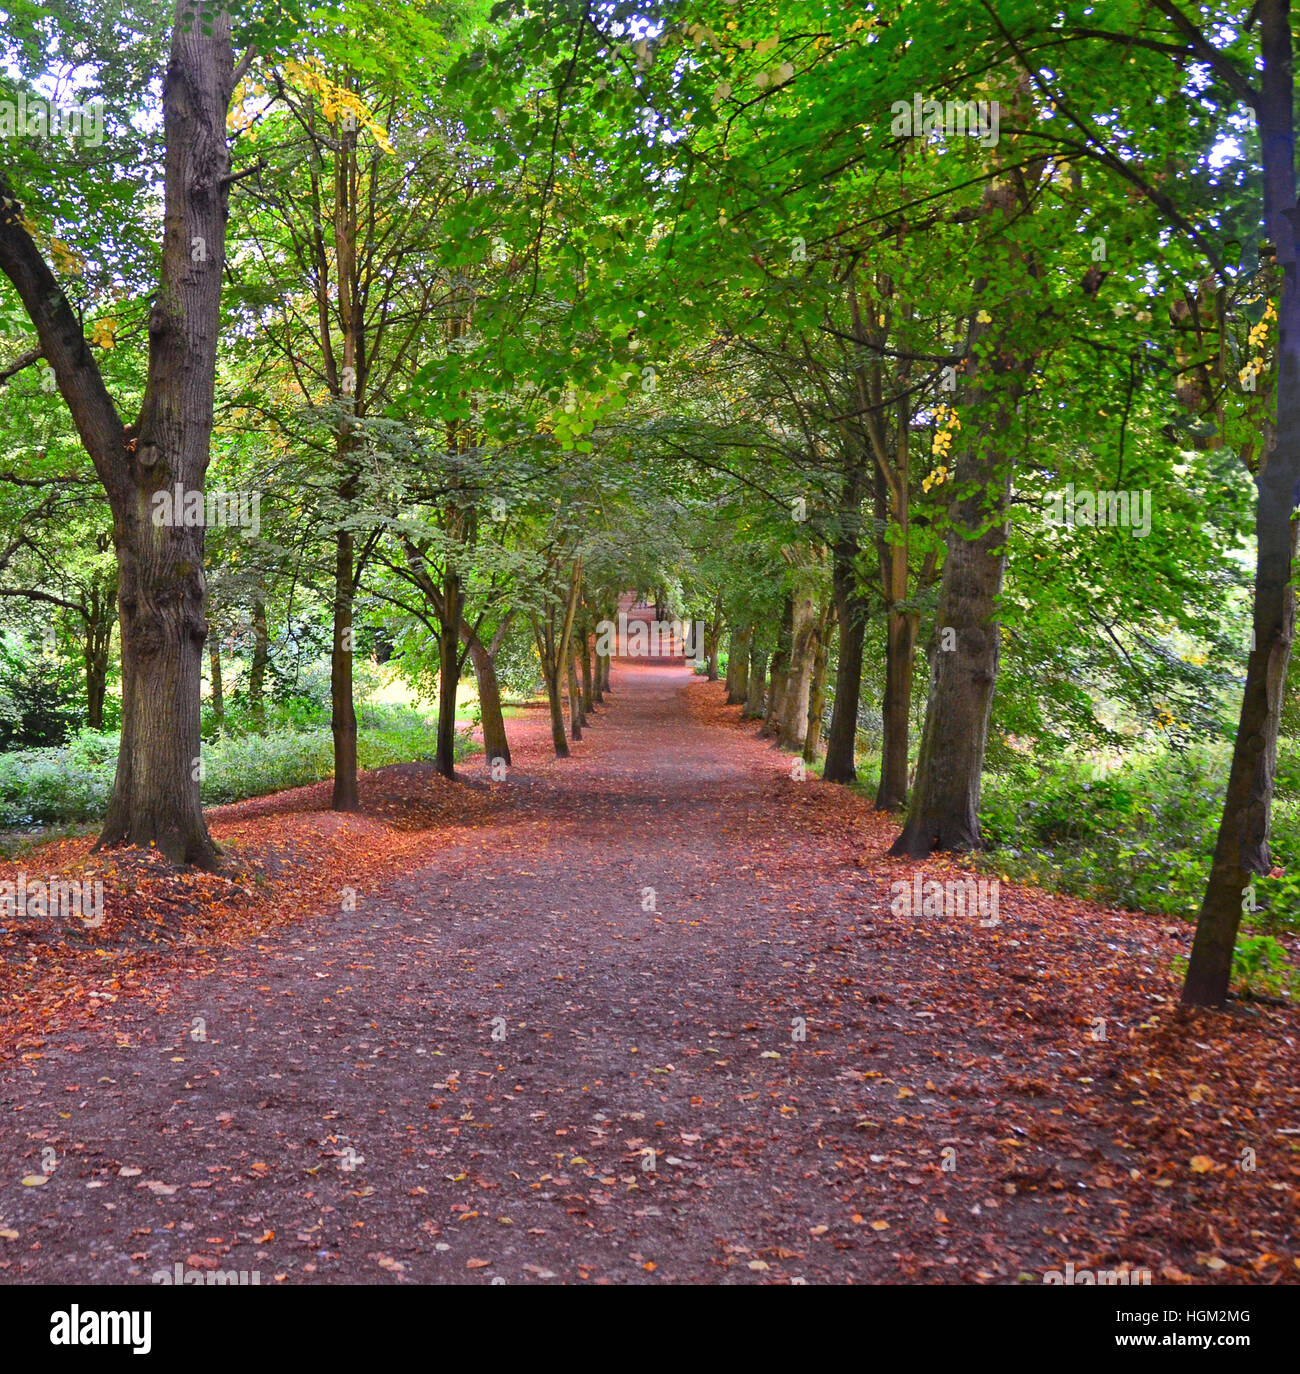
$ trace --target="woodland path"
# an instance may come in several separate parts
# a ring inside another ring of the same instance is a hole
[[[173,989],[164,1009],[123,1000],[36,1057],[0,1064],[0,1201],[0,1281],[147,1283],[157,1269],[258,1270],[261,1282],[1024,1282],[1053,1267],[1142,1265],[1199,1280],[1253,1277],[1250,1261],[1294,1235],[1295,1208],[1262,1177],[1188,1171],[1189,1156],[1227,1160],[1238,1132],[1218,1133],[1219,1107],[1191,1108],[1172,1068],[1148,1094],[1132,1078],[1170,1052],[1168,955],[1187,945],[1184,929],[1003,887],[999,927],[890,915],[890,883],[914,869],[882,858],[892,823],[838,787],[792,780],[790,762],[685,668],[618,666],[611,697],[566,762],[546,758],[544,720],[511,723],[517,758],[488,824],[444,835],[431,828],[423,861],[404,876],[379,874],[353,911],[312,910]],[[59,1161],[42,1186],[19,1183],[40,1170],[42,1148]],[[1276,1042],[1295,1028],[1280,1014],[1259,1035]],[[468,785],[484,788],[482,759],[467,765]],[[1098,1016],[1112,1027],[1105,1043],[1088,1033]],[[202,1014],[207,1040],[188,1033]]]

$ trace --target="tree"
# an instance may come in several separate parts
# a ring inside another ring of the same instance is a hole
[[[230,168],[225,119],[237,76],[228,11],[203,17],[192,0],[177,0],[162,93],[165,158],[162,254],[157,290],[149,320],[149,365],[143,400],[135,422],[124,425],[71,305],[35,240],[15,187],[0,173],[0,268],[21,298],[75,425],[105,490],[113,515],[122,653],[123,723],[116,777],[99,843],[155,846],[173,861],[215,867],[219,852],[208,833],[199,802],[199,688],[206,627],[202,527],[155,523],[154,493],[175,487],[201,494],[209,453]]]
[[[1300,499],[1300,264],[1297,255],[1293,41],[1289,0],[1262,0],[1253,9],[1259,20],[1262,69],[1258,95],[1247,86],[1238,68],[1221,55],[1172,2],[1160,5],[1198,55],[1211,59],[1214,69],[1257,110],[1264,172],[1264,221],[1283,280],[1278,312],[1276,422],[1256,475],[1256,563],[1252,641],[1223,814],[1183,990],[1183,1002],[1195,1006],[1221,1006],[1227,996],[1244,896],[1252,875],[1268,871],[1270,815],[1285,681],[1297,621],[1294,579]]]

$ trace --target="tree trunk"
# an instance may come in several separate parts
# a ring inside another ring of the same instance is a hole
[[[765,700],[763,705],[761,735],[769,736],[778,735],[784,695],[788,680],[788,649],[779,646],[771,660]]]
[[[732,632],[729,651],[727,705],[744,704],[748,693],[751,627],[746,626],[740,630]]]
[[[219,729],[224,723],[224,695],[222,673],[222,665],[219,640],[216,635],[211,635],[208,644],[210,679],[210,699],[213,719]]]
[[[543,672],[547,691],[553,746],[556,758],[569,757],[570,753],[565,728],[560,679],[562,670],[559,664]]]
[[[1030,320],[1015,298],[998,303],[998,326],[982,310],[968,324],[966,353],[973,366],[964,399],[972,415],[982,416],[958,454],[946,541],[946,559],[941,577],[927,707],[913,793],[904,829],[889,852],[896,856],[924,857],[934,851],[973,850],[981,846],[978,812],[987,735],[1000,652],[1001,628],[995,618],[1006,565],[1007,521],[1017,433],[1017,407],[1042,345],[1027,347],[1015,337],[1028,331]],[[1010,223],[1023,211],[1014,182],[992,183],[985,193],[981,213]],[[944,629],[955,631],[955,649],[943,648]],[[976,299],[989,287],[986,279],[975,282]],[[1031,258],[1026,264],[1029,277],[1037,277],[1039,270]],[[1001,337],[985,337],[999,328]]]
[[[437,735],[435,758],[435,768],[440,776],[455,780],[455,715],[460,666],[459,652],[463,614],[463,600],[459,575],[448,567],[444,580],[439,641],[439,681]]]
[[[812,591],[802,587],[793,598],[790,659],[782,708],[778,721],[780,745],[787,748],[802,750],[806,737],[812,670],[816,646],[817,623],[816,612]]]
[[[713,614],[708,624],[704,647],[707,664],[706,675],[708,681],[715,683],[718,679],[718,670],[719,648],[722,630],[721,616],[722,612],[720,596],[715,598]]]
[[[344,512],[354,510],[360,481],[355,454],[364,376],[362,341],[364,322],[356,291],[358,217],[355,191],[356,129],[345,126],[340,132],[333,168],[334,200],[332,226],[338,325],[342,344],[341,369],[332,382],[332,390],[342,409],[335,440],[336,469],[342,474],[336,490]],[[331,683],[335,773],[332,808],[341,812],[359,810],[358,743],[354,696],[354,604],[358,573],[354,531],[342,528],[336,532],[336,569]],[[322,351],[328,359],[327,375],[335,370],[328,326],[322,331]],[[318,299],[328,299],[328,278],[322,271],[317,277]]]
[[[910,712],[916,640],[919,626],[918,616],[911,612],[901,612],[891,608],[887,614],[886,635],[885,688],[882,705],[882,746],[880,782],[875,801],[878,810],[899,811],[906,803],[908,777]]]
[[[570,731],[570,736],[575,742],[581,740],[583,723],[582,706],[578,688],[578,681],[574,655],[569,653],[566,657],[566,665]]]
[[[87,616],[84,623],[83,652],[87,697],[87,724],[90,729],[102,730],[103,726],[113,623],[116,615],[116,592],[115,579],[102,578],[96,575],[92,583]]]
[[[778,632],[777,647],[771,661],[767,695],[764,707],[761,734],[765,736],[778,735],[784,710],[789,671],[793,632],[794,600],[791,594],[786,595]]]
[[[554,753],[557,758],[569,757],[568,741],[564,724],[561,681],[563,670],[563,660],[554,643],[550,619],[551,611],[544,612],[549,619],[544,623],[539,618],[533,617],[532,624],[545,684]]]
[[[198,797],[201,772],[200,717],[201,654],[206,627],[202,617],[201,534],[188,541],[192,559],[186,572],[180,571],[175,539],[160,540],[162,558],[146,558],[133,538],[120,544],[123,729],[114,788],[97,849],[122,843],[146,847],[154,845],[173,862],[215,867],[218,851],[207,832]],[[163,600],[162,592],[170,586],[175,600]]]
[[[973,850],[981,846],[978,812],[984,753],[1000,654],[1001,631],[995,615],[1005,569],[1012,459],[1000,439],[1011,427],[1018,386],[1012,384],[1001,396],[996,417],[984,423],[957,462],[956,488],[964,493],[955,503],[940,587],[927,709],[912,800],[904,830],[889,852],[897,856],[924,857],[934,851]],[[954,630],[955,649],[943,649],[944,630]],[[1000,366],[1007,366],[1008,354],[1002,353]]]
[[[106,696],[108,657],[106,653],[102,654],[88,644],[85,654],[85,667],[87,698],[87,727],[93,730],[102,730],[104,723],[104,709]]]
[[[1251,876],[1269,869],[1269,831],[1278,735],[1288,662],[1295,631],[1296,601],[1292,578],[1297,546],[1297,527],[1292,515],[1300,488],[1300,283],[1297,264],[1295,149],[1291,32],[1288,0],[1264,0],[1260,7],[1263,66],[1258,122],[1264,167],[1265,225],[1283,274],[1277,360],[1277,419],[1273,446],[1263,454],[1257,479],[1256,535],[1257,555],[1253,615],[1253,638],[1225,802],[1207,886],[1199,916],[1181,999],[1186,1005],[1219,1007],[1227,998],[1243,901]]]
[[[833,600],[840,629],[840,642],[834,700],[823,772],[824,780],[845,783],[856,782],[856,747],[867,608],[859,589],[856,565],[862,542],[862,506],[868,490],[869,470],[865,454],[854,448],[846,452],[843,482],[838,505],[838,529],[831,547]]]
[[[557,757],[568,757],[570,753],[565,733],[562,694],[567,672],[571,679],[574,674],[571,646],[574,621],[582,583],[582,558],[578,557],[573,563],[561,625],[555,624],[555,607],[553,602],[542,615],[532,617],[532,626],[546,686],[554,750]],[[571,706],[574,698],[571,686],[570,700]]]
[[[593,642],[591,650],[593,678],[593,703],[598,704],[603,704],[604,698],[605,666],[598,651],[599,634]]]
[[[837,619],[840,626],[840,641],[834,700],[823,773],[824,780],[850,784],[857,780],[855,761],[864,641],[866,625],[866,607],[857,589],[853,560],[857,547],[841,544],[835,548],[832,576]]]
[[[84,340],[81,325],[23,224],[21,208],[0,177],[0,267],[18,291],[111,506],[117,559],[123,695],[122,729],[116,776],[97,849],[121,843],[154,847],[174,862],[216,867],[219,852],[207,831],[200,804],[200,693],[203,645],[206,637],[203,528],[168,520],[153,495],[165,491],[201,492],[209,457],[227,211],[229,158],[225,122],[235,75],[228,14],[216,10],[205,25],[193,22],[192,6],[177,0],[169,59],[162,85],[165,165],[161,275],[149,319],[149,363],[138,425],[125,429]]]
[[[752,631],[747,695],[742,718],[758,718],[762,716],[766,682],[767,666],[767,654],[760,646],[759,637],[756,631]]]
[[[803,753],[806,762],[815,763],[819,755],[823,725],[826,677],[830,644],[834,631],[834,598],[827,600],[819,621],[809,700],[806,731]]]
[[[269,641],[265,600],[259,595],[254,598],[252,612],[252,624],[254,635],[254,645],[250,671],[248,692],[251,719],[256,730],[260,732],[265,729],[265,679],[269,656]]]
[[[588,716],[594,709],[595,695],[590,637],[584,629],[578,648],[578,653],[581,670],[581,694],[584,724]]]
[[[462,636],[466,639],[476,678],[480,708],[480,723],[483,734],[485,755],[489,763],[498,758],[509,764],[511,760],[502,707],[500,687],[493,656],[462,620]]]
[[[336,557],[333,617],[334,634],[331,661],[331,725],[334,749],[334,772],[332,810],[348,812],[359,810],[359,791],[357,771],[357,723],[354,704],[353,677],[353,539],[350,530],[340,530],[335,534]]]

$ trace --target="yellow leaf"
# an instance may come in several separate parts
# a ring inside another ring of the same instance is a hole
[[[1213,1171],[1215,1167],[1215,1162],[1211,1157],[1204,1155],[1196,1155],[1190,1161],[1190,1167],[1194,1173],[1203,1174]]]

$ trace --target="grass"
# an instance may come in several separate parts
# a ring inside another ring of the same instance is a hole
[[[103,819],[114,776],[118,743],[117,733],[83,731],[66,745],[0,754],[0,828],[21,829],[36,826],[78,825]],[[218,805],[311,784],[333,776],[333,739],[327,725],[303,729],[275,728],[264,734],[225,734],[203,744],[200,793],[204,806]],[[409,707],[366,704],[358,734],[358,759],[362,770],[432,758],[435,748],[434,721]],[[457,757],[464,757],[476,748],[464,730],[458,734]]]

